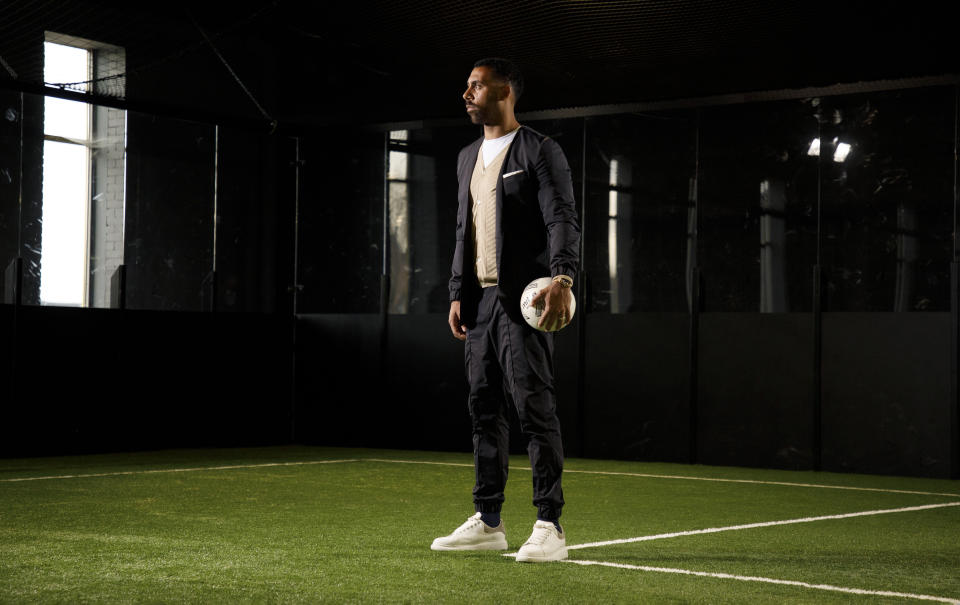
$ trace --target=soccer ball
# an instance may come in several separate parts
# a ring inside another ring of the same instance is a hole
[[[533,305],[532,300],[538,295],[540,291],[549,286],[552,282],[552,278],[548,277],[542,277],[532,281],[526,286],[521,295],[520,306],[521,312],[526,322],[533,328],[543,331],[548,331],[537,326],[544,310],[544,304]],[[576,302],[571,291],[570,316],[566,325],[571,321],[575,313],[576,307]]]

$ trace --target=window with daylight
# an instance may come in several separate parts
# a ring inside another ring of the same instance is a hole
[[[126,111],[47,96],[44,103],[44,128],[40,304],[66,306],[109,306],[110,277],[123,259],[123,227]],[[44,80],[48,86],[79,92],[97,92],[96,82],[106,76],[113,87],[117,85],[116,73],[123,70],[123,49],[77,38],[48,33],[44,47]]]

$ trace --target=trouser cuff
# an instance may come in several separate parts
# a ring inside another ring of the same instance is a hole
[[[538,520],[554,522],[559,520],[561,514],[561,510],[550,506],[538,506],[538,512],[537,516]]]
[[[475,502],[475,511],[483,513],[500,513],[502,506],[502,502]]]

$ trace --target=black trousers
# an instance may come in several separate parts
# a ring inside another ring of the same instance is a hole
[[[473,492],[475,510],[482,512],[497,512],[501,509],[508,472],[509,439],[508,400],[516,407],[522,431],[528,440],[528,451],[533,477],[533,503],[538,509],[538,519],[558,520],[564,503],[561,482],[563,455],[559,421],[557,417],[553,384],[553,336],[509,319],[501,305],[496,287],[486,287],[483,291],[475,327],[468,329],[465,347],[465,366],[470,389],[468,403],[472,424],[476,480]]]

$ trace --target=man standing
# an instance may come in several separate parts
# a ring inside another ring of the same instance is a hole
[[[517,561],[553,561],[567,558],[565,535],[558,520],[564,503],[561,484],[563,453],[554,395],[551,333],[569,323],[573,281],[578,265],[580,232],[569,165],[562,151],[555,141],[517,122],[513,109],[523,90],[523,77],[511,61],[494,58],[476,62],[463,95],[471,122],[483,126],[483,137],[461,150],[458,161],[459,197],[455,250],[449,287],[451,304],[448,321],[454,337],[465,342],[465,363],[469,389],[468,405],[472,422],[476,483],[472,492],[476,513],[450,535],[433,540],[432,550],[506,550],[505,530],[500,516],[508,470],[509,441],[508,400],[515,406],[526,438],[533,477],[533,502],[538,512],[532,535],[517,553]],[[554,282],[533,301],[544,306],[538,331],[527,325],[520,314],[519,301],[523,288],[534,279],[550,274]]]

